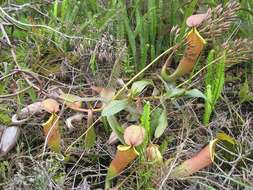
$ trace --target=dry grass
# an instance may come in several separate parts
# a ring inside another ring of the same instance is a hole
[[[204,109],[204,101],[197,99],[188,99],[184,98],[165,102],[169,125],[161,138],[155,139],[154,143],[161,145],[162,152],[165,160],[171,160],[165,168],[155,168],[149,163],[137,160],[130,165],[112,184],[122,189],[134,190],[139,189],[224,189],[228,190],[253,189],[253,106],[252,102],[239,102],[238,92],[245,80],[252,81],[252,36],[245,37],[238,32],[239,17],[237,13],[241,4],[235,1],[230,1],[223,8],[217,3],[210,16],[199,30],[212,45],[220,45],[224,48],[228,48],[227,55],[227,60],[232,66],[226,72],[226,81],[221,97],[215,107],[211,122],[207,127],[202,125],[202,117]],[[63,20],[60,16],[56,17],[52,16],[53,2],[48,0],[45,4],[28,3],[23,5],[16,5],[5,2],[3,9],[11,18],[0,13],[1,23],[12,44],[7,43],[6,38],[1,38],[0,63],[0,125],[12,125],[8,119],[26,105],[34,101],[45,99],[50,92],[52,88],[60,88],[66,92],[84,97],[94,95],[90,88],[91,85],[120,88],[135,75],[133,60],[128,39],[126,34],[122,36],[116,35],[120,30],[118,18],[123,14],[109,2],[101,1],[95,5],[92,0],[79,6],[83,8],[87,6],[90,13],[82,13],[76,15],[72,23]],[[116,145],[108,145],[107,143],[111,130],[108,124],[102,120],[95,127],[97,136],[96,145],[89,151],[84,149],[84,138],[80,137],[86,132],[86,120],[80,123],[75,123],[75,130],[70,132],[65,125],[64,121],[76,112],[62,106],[60,121],[63,151],[67,149],[75,141],[68,154],[56,154],[47,149],[43,152],[44,140],[41,125],[50,116],[46,114],[36,115],[27,123],[21,126],[21,135],[15,148],[4,157],[0,157],[0,187],[7,190],[16,189],[71,189],[76,190],[103,189],[108,167],[115,153]],[[203,148],[219,131],[224,131],[237,141],[237,145],[231,148],[220,143],[218,147],[215,164],[188,177],[181,179],[171,179],[169,175],[173,168]],[[169,30],[162,28],[156,36],[161,42],[158,52],[166,49],[169,44],[173,44],[180,35],[180,23],[167,23],[172,30],[169,39],[158,36]],[[205,72],[202,72],[194,78],[192,78],[183,86],[187,88],[193,87],[203,90],[203,80]],[[140,77],[153,78],[155,85],[159,90],[163,88],[163,84],[153,73],[159,73],[156,66]],[[173,1],[178,10],[185,11],[185,1]],[[121,123],[132,124],[124,112],[118,116]],[[153,108],[162,104],[159,99],[150,99]],[[33,23],[42,23],[43,27],[27,26],[22,24],[28,22]],[[205,53],[200,59],[200,63],[196,68],[203,67]],[[20,91],[31,85],[35,85],[30,90]],[[148,88],[141,97],[151,94]],[[100,113],[95,113],[94,120],[100,118]],[[131,0],[127,12],[132,12]],[[147,53],[147,60],[151,58],[151,53]],[[162,8],[157,16],[163,15]],[[137,48],[140,42],[136,38]],[[131,19],[130,24],[136,25]],[[178,24],[178,28],[171,25]],[[17,59],[17,65],[13,59]],[[175,17],[176,13],[170,14]]]

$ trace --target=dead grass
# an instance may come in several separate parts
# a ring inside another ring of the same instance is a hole
[[[0,97],[0,125],[10,126],[10,117],[26,105],[38,100],[44,100],[51,88],[59,88],[71,94],[82,96],[95,96],[89,86],[94,85],[119,89],[134,76],[134,62],[131,54],[128,50],[129,43],[125,34],[118,40],[114,34],[120,30],[114,31],[112,23],[119,23],[115,17],[122,16],[115,7],[109,10],[107,3],[103,1],[95,5],[91,1],[87,1],[90,13],[77,15],[72,24],[68,22],[70,30],[61,26],[62,22],[60,17],[55,19],[52,14],[53,3],[48,1],[44,4],[28,3],[27,6],[18,6],[5,2],[3,7],[6,12],[20,22],[41,23],[47,26],[41,18],[43,14],[46,24],[53,26],[49,28],[31,26],[27,27],[4,16],[0,15],[5,30],[11,40],[12,48],[5,39],[1,39],[0,62],[0,96],[8,95],[8,97]],[[154,143],[162,145],[164,160],[172,159],[165,168],[155,170],[149,163],[136,161],[129,165],[117,179],[113,180],[113,184],[121,189],[133,190],[140,189],[221,189],[228,190],[253,189],[253,102],[239,102],[238,92],[245,80],[252,81],[252,63],[248,57],[253,55],[247,53],[247,63],[236,65],[228,69],[224,90],[215,108],[211,121],[207,127],[202,125],[202,117],[204,109],[204,102],[198,99],[193,100],[182,98],[173,102],[169,101],[165,103],[169,125],[160,139],[155,139]],[[97,135],[96,144],[90,151],[84,149],[84,137],[79,138],[86,132],[86,122],[76,123],[74,131],[70,132],[66,127],[64,120],[76,112],[62,106],[60,121],[63,149],[69,148],[72,143],[76,142],[67,154],[56,154],[47,149],[43,153],[44,139],[41,126],[50,115],[42,114],[34,117],[21,127],[21,135],[15,148],[4,157],[0,157],[0,187],[7,190],[16,189],[71,189],[76,190],[103,189],[108,168],[116,150],[116,145],[108,145],[107,143],[111,130],[108,124],[102,121],[95,125],[95,130]],[[219,131],[224,131],[236,140],[238,144],[230,149],[220,143],[218,147],[215,164],[191,176],[180,179],[171,179],[169,175],[173,168],[184,160],[189,158],[204,147]],[[202,72],[187,83],[187,88],[193,87],[203,90],[203,83],[204,73]],[[153,78],[158,89],[163,88],[155,73],[159,73],[157,68],[161,62],[140,77]],[[7,75],[18,70],[30,73],[26,80],[18,73]],[[122,123],[131,124],[134,123],[125,119],[126,114],[122,113],[118,118]],[[252,52],[251,47],[247,46],[246,41],[240,41],[246,51]],[[238,46],[232,42],[226,44],[233,46],[233,55],[229,58],[233,60],[236,53],[234,48]],[[219,21],[216,17],[216,22],[207,21],[204,30],[211,32],[207,27],[209,22],[213,25]],[[29,87],[31,83],[36,87],[20,93],[19,90]],[[160,105],[160,101],[151,99],[153,107]],[[182,0],[182,5],[173,4],[181,10],[185,5]],[[173,44],[172,39],[167,41],[160,36],[168,44]],[[94,114],[94,120],[99,118],[101,114]],[[85,24],[79,20],[86,18]],[[142,94],[150,94],[149,89]],[[30,14],[31,6],[35,13]],[[180,52],[173,61],[176,62]],[[240,57],[239,62],[246,61]],[[149,53],[146,60],[151,59]],[[15,49],[15,55],[10,51]],[[16,57],[18,64],[12,58]],[[160,49],[165,50],[162,44]],[[106,28],[104,23],[109,23]],[[176,13],[170,14],[176,17]],[[67,31],[66,36],[63,30]]]

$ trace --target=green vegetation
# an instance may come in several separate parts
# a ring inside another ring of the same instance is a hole
[[[253,0],[209,0],[205,1],[191,0],[126,0],[59,0],[43,1],[9,0],[0,2],[0,171],[0,189],[148,189],[252,189],[253,177],[252,169],[253,159],[252,135],[253,114]]]

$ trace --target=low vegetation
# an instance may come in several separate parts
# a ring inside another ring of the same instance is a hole
[[[253,131],[253,74],[253,2],[249,0],[223,0],[192,1],[140,0],[133,1],[113,0],[88,1],[68,0],[37,1],[17,0],[15,1],[1,1],[0,12],[1,47],[0,54],[0,185],[3,189],[138,189],[253,189],[253,147],[252,143]]]

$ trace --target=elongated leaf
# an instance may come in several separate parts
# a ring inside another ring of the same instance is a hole
[[[68,103],[72,103],[81,102],[82,100],[82,98],[76,95],[70,94],[66,94],[64,93],[60,95],[60,97],[62,100],[67,102]]]
[[[236,140],[232,137],[223,132],[219,132],[218,134],[217,132],[216,138],[222,141],[226,141],[229,142],[229,143],[234,145],[236,142]]]
[[[166,110],[163,110],[159,118],[159,123],[155,131],[155,138],[159,138],[163,133],[167,127],[168,125],[167,121],[167,117]]]
[[[206,86],[209,85],[213,84],[211,83],[215,80],[214,76],[215,78],[215,66],[214,64],[210,64],[214,61],[215,57],[215,50],[212,49],[209,53],[207,59],[207,72],[205,76],[205,82]]]
[[[151,127],[150,122],[150,107],[151,107],[149,102],[148,102],[144,105],[143,112],[141,118],[141,126],[144,127],[144,128],[146,132],[144,140],[142,147],[145,148],[147,146],[148,142],[151,137],[151,134],[152,136],[150,125]]]
[[[247,100],[249,92],[249,86],[247,81],[245,81],[243,85],[241,87],[239,92],[239,96],[240,102],[245,102],[243,101]]]
[[[215,105],[221,94],[224,86],[225,78],[225,67],[226,55],[226,51],[225,53],[224,51],[223,56],[216,68],[216,73],[217,77],[214,84],[214,89],[212,90],[213,92],[213,106]]]
[[[205,101],[205,107],[203,119],[203,123],[206,125],[209,123],[210,117],[212,113],[213,107],[213,94],[212,92],[214,88],[215,77],[216,77],[215,73],[215,69],[216,65],[212,64],[215,58],[215,50],[211,50],[208,55],[207,62],[207,72],[205,76],[205,85],[206,89],[205,90],[205,94],[207,99]]]
[[[11,120],[10,116],[6,113],[2,112],[4,113],[0,113],[0,123],[8,125],[9,124],[11,124]]]
[[[205,109],[203,121],[204,121],[204,124],[208,124],[213,110],[215,107],[215,105],[219,98],[222,92],[224,86],[225,78],[225,70],[226,52],[224,51],[222,55],[222,59],[217,63],[213,64],[212,63],[215,58],[215,51],[213,50],[212,49],[209,53],[207,61],[208,66],[207,68],[207,72],[205,80],[206,87],[206,91],[205,93],[207,97],[205,104]]]
[[[62,21],[64,21],[67,11],[67,10],[69,6],[68,0],[63,0],[61,6],[61,17]]]
[[[95,75],[97,70],[97,66],[96,55],[94,52],[91,56],[89,64],[93,75]]]
[[[80,108],[81,108],[82,102],[82,98],[76,95],[70,94],[66,94],[64,93],[60,95],[60,99],[62,99],[62,100],[66,105],[68,107],[72,109],[77,110]]]
[[[110,126],[113,131],[117,136],[117,137],[120,141],[123,145],[124,144],[123,133],[123,129],[117,120],[115,116],[111,116],[107,117],[107,120]]]
[[[93,115],[92,110],[89,110],[88,114],[87,123],[88,130],[85,136],[85,149],[88,150],[90,149],[95,145],[96,141],[96,135],[95,131],[94,126],[90,127],[92,125],[93,121]]]
[[[206,97],[202,92],[197,89],[193,89],[191,90],[187,91],[186,90],[185,95],[190,97],[201,98],[206,99]]]
[[[47,144],[50,148],[52,150],[56,152],[60,152],[61,149],[60,144],[61,139],[60,134],[59,126],[58,122],[58,118],[57,114],[53,113],[50,117],[46,123],[42,124],[45,137],[46,137],[47,143]]]
[[[11,123],[12,121],[10,116],[11,110],[9,109],[7,104],[0,104],[0,123],[6,125],[12,124]],[[0,128],[1,130],[1,125]]]
[[[151,119],[151,124],[150,122],[151,128],[150,126],[151,131],[150,129],[151,137],[152,137],[156,129],[159,124],[159,117],[160,117],[163,110],[162,109],[158,107],[159,108],[157,108],[152,112]]]
[[[134,95],[139,95],[144,89],[146,87],[149,85],[153,85],[153,82],[148,80],[140,80],[142,81],[137,81],[133,83],[131,89],[131,93]]]
[[[88,129],[86,130],[88,130],[85,136],[85,149],[88,150],[92,148],[96,143],[96,135],[94,127],[95,126],[91,127]]]
[[[165,97],[172,98],[179,97],[184,95],[186,90],[184,89],[177,88],[173,88],[172,90],[171,88],[169,93],[168,91],[165,95]]]
[[[149,9],[148,15],[148,19],[150,23],[149,26],[149,32],[151,44],[154,46],[155,45],[155,41],[157,29],[157,11],[156,13],[157,9],[156,4],[157,1],[155,0],[148,0],[148,11]],[[152,59],[154,58],[153,56]]]
[[[125,100],[114,100],[110,102],[110,103],[106,105],[102,111],[102,116],[111,116],[125,109],[128,105],[128,100],[124,99]]]
[[[134,31],[132,31],[129,18],[128,15],[126,6],[124,2],[119,1],[120,5],[123,10],[123,20],[125,28],[126,33],[128,38],[128,40],[130,47],[133,59],[135,64],[137,64],[136,61],[136,47],[135,36]],[[137,68],[137,65],[136,66]]]
[[[37,100],[37,96],[36,91],[32,88],[27,91],[33,103],[34,102]]]
[[[144,68],[146,64],[147,60],[147,55],[149,46],[148,41],[148,36],[149,32],[145,31],[148,29],[147,21],[146,23],[145,20],[141,14],[140,5],[140,1],[135,1],[135,9],[136,23],[136,27],[134,33],[136,37],[139,37],[140,43],[140,62],[138,65],[138,69],[140,69],[140,70]]]
[[[253,95],[250,91],[248,83],[248,81],[246,80],[240,89],[239,94],[239,99],[241,103],[251,101],[253,101]]]
[[[206,126],[209,122],[212,111],[212,98],[211,85],[207,85],[206,90],[206,95],[207,99],[205,101],[205,109],[203,118],[203,122]]]
[[[56,18],[58,14],[58,0],[55,0],[54,5],[53,13]]]

